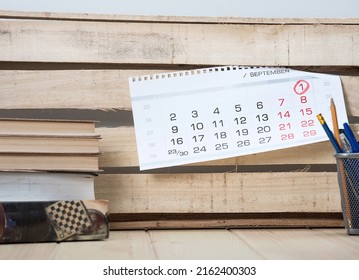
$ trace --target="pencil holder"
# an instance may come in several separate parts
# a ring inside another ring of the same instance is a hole
[[[339,153],[334,155],[336,159],[338,175],[338,180],[340,192],[341,200],[341,204],[344,220],[346,230],[349,235],[359,235],[359,153]]]

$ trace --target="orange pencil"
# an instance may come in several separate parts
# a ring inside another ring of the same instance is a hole
[[[339,129],[338,125],[337,114],[335,104],[333,98],[331,98],[331,102],[330,107],[332,119],[333,127],[333,133],[336,140],[339,145],[340,148],[342,148],[342,147],[339,134]]]

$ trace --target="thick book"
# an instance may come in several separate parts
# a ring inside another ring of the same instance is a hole
[[[17,172],[19,171],[8,172],[0,170],[0,201],[4,202],[27,201],[44,201],[67,200],[95,200],[94,183],[94,178],[98,175],[94,173],[89,173],[75,172],[71,173],[65,172]]]
[[[100,240],[107,239],[109,235],[108,214],[108,200],[61,200],[59,201],[35,202],[0,202],[0,243],[26,243],[49,242],[56,242],[80,240]]]

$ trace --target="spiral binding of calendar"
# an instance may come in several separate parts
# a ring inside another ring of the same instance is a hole
[[[217,67],[205,68],[199,69],[180,71],[176,72],[172,72],[157,74],[148,75],[131,77],[130,80],[132,82],[139,82],[143,81],[156,80],[181,77],[186,76],[190,76],[197,75],[214,73],[231,71],[235,71],[247,69],[253,69],[266,68],[262,66],[219,66]]]

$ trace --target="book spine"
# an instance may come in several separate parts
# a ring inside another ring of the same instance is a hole
[[[49,242],[71,241],[80,240],[99,240],[108,238],[109,234],[108,217],[108,201],[102,200],[70,200],[68,201],[25,202],[8,202],[0,203],[0,243],[26,243]]]

